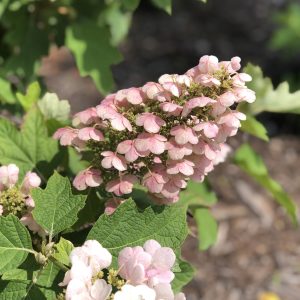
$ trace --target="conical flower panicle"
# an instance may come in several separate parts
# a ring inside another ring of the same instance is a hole
[[[246,83],[252,79],[248,74],[238,72],[241,66],[239,57],[235,57],[228,61],[219,62],[216,56],[206,56],[201,57],[199,64],[182,75],[174,74],[166,74],[161,76],[157,82],[148,82],[143,87],[125,89],[109,95],[98,105],[76,114],[73,120],[74,127],[61,128],[54,134],[54,138],[59,139],[62,145],[70,145],[81,151],[90,150],[94,155],[90,167],[86,170],[81,171],[74,180],[73,185],[79,190],[102,185],[113,197],[131,193],[134,184],[138,182],[147,188],[154,201],[161,204],[172,203],[178,200],[180,190],[186,187],[186,182],[190,179],[201,182],[217,163],[224,161],[229,151],[229,147],[225,144],[228,137],[235,135],[241,125],[240,121],[247,117],[236,109],[237,104],[244,101],[251,103],[255,100],[255,93],[246,87]]]

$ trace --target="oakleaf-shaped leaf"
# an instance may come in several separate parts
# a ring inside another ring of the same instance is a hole
[[[32,213],[34,218],[49,234],[49,239],[51,240],[53,236],[70,227],[77,221],[77,214],[84,205],[86,196],[80,195],[72,195],[71,185],[69,179],[62,176],[55,172],[48,181],[47,186],[44,190],[39,188],[32,190],[32,197],[35,202],[35,207]]]
[[[122,57],[118,50],[110,44],[110,35],[107,27],[99,27],[95,22],[85,20],[79,23],[75,23],[67,28],[66,35],[66,45],[72,52],[74,54],[78,69],[79,69],[81,76],[91,76],[99,91],[106,94],[112,90],[114,83],[111,71],[111,66],[121,61]]]
[[[102,17],[106,24],[110,26],[111,37],[112,35],[111,41],[112,45],[116,46],[122,42],[127,35],[131,24],[132,14],[131,12],[125,11],[122,8],[121,3],[115,2],[116,3],[112,3],[102,12]]]
[[[289,84],[286,82],[282,82],[275,90],[270,78],[264,77],[262,71],[260,67],[249,64],[244,68],[244,71],[252,76],[253,80],[247,84],[248,87],[256,92],[256,96],[257,98],[255,102],[250,104],[242,104],[242,110],[253,114],[257,114],[263,112],[263,111],[281,113],[300,113],[300,90],[292,94],[289,90]]]
[[[0,274],[6,271],[14,269],[20,265],[26,258],[31,251],[33,253],[30,235],[28,231],[18,218],[12,215],[9,215],[5,217],[0,216]]]
[[[283,189],[280,184],[271,178],[265,165],[263,160],[253,149],[249,144],[243,144],[236,152],[234,158],[235,163],[244,171],[259,183],[263,187],[269,191],[273,196],[276,201],[282,206],[283,206],[291,217],[294,223],[297,223],[296,206],[293,200],[289,196]]]
[[[176,249],[182,244],[187,234],[186,215],[186,210],[176,206],[150,206],[143,210],[139,210],[133,200],[129,199],[124,203],[110,216],[103,214],[98,220],[88,235],[87,239],[95,239],[99,241],[103,247],[107,248],[112,254],[116,258],[120,250],[128,246],[131,247],[139,245],[143,245],[145,241],[152,239],[156,240],[164,246],[167,246]]]
[[[15,163],[20,169],[21,178],[28,170],[36,169],[40,175],[44,172],[41,163],[50,162],[58,150],[57,142],[50,138],[48,136],[47,130],[44,119],[40,112],[36,109],[32,109],[26,116],[20,132],[15,125],[6,119],[0,118],[0,163],[3,164]]]

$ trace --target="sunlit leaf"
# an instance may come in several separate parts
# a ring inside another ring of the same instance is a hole
[[[114,83],[111,71],[111,66],[121,61],[122,56],[116,48],[110,45],[110,35],[107,27],[100,27],[91,21],[83,21],[68,27],[66,33],[66,46],[71,50],[75,57],[81,76],[91,76],[98,89],[105,94],[112,90]]]
[[[56,172],[48,181],[47,186],[44,190],[39,188],[32,190],[32,197],[35,202],[35,207],[32,213],[34,218],[49,234],[50,239],[57,234],[70,227],[78,220],[77,213],[82,209],[85,203],[85,196],[81,195],[72,195],[71,185],[69,179],[58,174]]]
[[[268,141],[269,139],[267,133],[267,131],[263,124],[260,122],[254,117],[250,115],[247,115],[247,119],[245,121],[241,121],[241,130],[252,135],[261,139],[265,141]]]
[[[121,250],[126,247],[130,246],[130,247],[139,245],[142,246],[148,239],[155,239],[164,246],[167,246],[176,249],[180,247],[184,240],[187,234],[186,215],[185,210],[180,207],[174,206],[150,206],[143,210],[138,209],[138,208],[133,200],[130,199],[125,201],[111,216],[104,214],[100,217],[88,235],[87,239],[95,239],[99,241],[103,247],[107,248],[112,254],[116,258]]]
[[[0,77],[0,103],[4,103],[13,104],[17,101],[16,100],[14,93],[12,91],[11,87],[11,83],[7,80],[4,80],[6,79]]]
[[[56,141],[48,137],[48,134],[45,121],[38,109],[32,109],[26,116],[21,130],[18,130],[14,124],[4,118],[0,119],[0,163],[5,164],[14,163],[20,168],[21,178],[26,172],[34,169],[38,171],[40,175],[51,172],[50,162],[58,151],[58,146]]]
[[[285,113],[300,113],[300,90],[294,93],[290,93],[289,86],[287,82],[281,83],[275,90],[270,78],[264,77],[262,71],[260,67],[249,64],[244,69],[244,71],[252,76],[253,80],[247,84],[248,87],[256,92],[256,96],[257,98],[255,102],[251,104],[241,104],[242,111],[254,114],[260,113],[264,111],[268,112]]]
[[[16,94],[19,101],[25,111],[29,111],[34,104],[39,100],[41,92],[41,90],[40,86],[38,82],[33,82],[33,83],[29,85],[26,91],[26,94],[18,93]]]

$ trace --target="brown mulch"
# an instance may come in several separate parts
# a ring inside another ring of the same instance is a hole
[[[193,263],[197,270],[196,277],[186,288],[187,298],[191,300],[199,299],[204,300],[257,300],[261,292],[272,291],[280,296],[282,300],[300,300],[300,230],[293,226],[281,208],[276,205],[269,194],[262,189],[234,165],[226,163],[216,169],[209,179],[217,193],[220,202],[213,208],[213,212],[219,222],[219,234],[217,244],[205,253],[198,252],[198,242],[194,237],[189,237],[184,246],[184,257]],[[299,170],[300,164],[300,138],[286,136],[272,139],[269,144],[255,140],[255,147],[264,158],[272,176],[281,183],[300,206],[300,174]]]

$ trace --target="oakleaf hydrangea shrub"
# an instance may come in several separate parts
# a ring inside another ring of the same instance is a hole
[[[251,81],[251,76],[245,73],[239,73],[241,59],[235,56],[229,61],[218,61],[217,57],[205,55],[201,58],[198,65],[181,75],[175,74],[163,74],[157,82],[149,82],[141,87],[134,87],[121,90],[104,98],[99,105],[87,109],[76,114],[73,119],[73,127],[59,128],[53,137],[59,139],[61,145],[74,147],[79,151],[90,151],[93,155],[90,167],[79,172],[72,183],[77,190],[84,190],[90,187],[103,187],[111,196],[109,208],[122,202],[122,198],[117,198],[131,193],[134,185],[138,183],[144,186],[148,191],[153,201],[159,204],[170,204],[178,201],[180,190],[186,188],[187,182],[191,179],[198,182],[202,182],[207,174],[213,170],[215,165],[225,160],[226,156],[230,149],[226,142],[228,137],[234,136],[241,125],[240,120],[245,120],[247,116],[236,110],[237,104],[244,102],[252,103],[255,99],[255,92],[247,88],[246,83]]]
[[[72,120],[59,119],[59,114],[49,113],[50,99],[45,106],[41,106],[40,89],[37,83],[31,86],[23,97],[21,103],[28,113],[25,120],[26,130],[20,130],[8,121],[0,118],[0,156],[2,164],[0,172],[0,299],[11,299],[12,291],[14,299],[89,300],[186,300],[181,288],[193,278],[194,271],[191,265],[181,258],[181,246],[188,233],[186,218],[190,200],[194,206],[190,207],[197,223],[201,217],[209,221],[201,225],[199,236],[206,230],[216,236],[217,226],[209,211],[209,207],[197,202],[203,190],[208,203],[212,197],[205,184],[200,185],[214,166],[224,161],[231,150],[226,140],[236,134],[246,116],[239,109],[242,102],[253,103],[256,94],[246,86],[252,76],[239,71],[241,67],[241,59],[235,56],[229,61],[219,61],[216,57],[207,55],[200,58],[199,64],[183,74],[164,74],[155,82],[149,82],[144,85],[121,90],[107,96],[96,106],[75,114]],[[69,153],[62,147],[48,154],[47,146],[51,141],[55,147],[57,142],[48,138],[52,136],[63,146],[69,146]],[[146,197],[145,189],[152,201],[139,206],[140,197]],[[133,191],[135,185],[143,186],[139,198]],[[201,240],[206,248],[212,244],[213,237],[209,236],[209,241]],[[56,107],[62,107],[63,102],[56,97]],[[19,137],[22,133],[26,138],[26,143]],[[6,141],[9,146],[6,150],[2,143]],[[72,177],[73,188],[68,177]],[[72,148],[80,153],[78,157]],[[73,124],[62,128],[63,124]],[[181,205],[171,205],[179,201]],[[192,190],[192,199],[188,199]]]
[[[155,240],[149,240],[144,243],[143,247],[138,246],[134,247],[127,247],[120,251],[118,259],[118,271],[110,267],[112,260],[112,256],[108,250],[102,247],[98,241],[94,240],[87,240],[82,247],[77,247],[70,253],[71,269],[66,272],[63,282],[59,284],[66,287],[65,300],[72,300],[78,299],[91,300],[103,300],[107,299],[122,300],[137,300],[141,299],[150,300],[160,299],[169,300],[184,300],[186,299],[183,293],[174,295],[170,282],[171,283],[175,277],[172,271],[176,258],[175,254],[171,248],[163,247]]]

